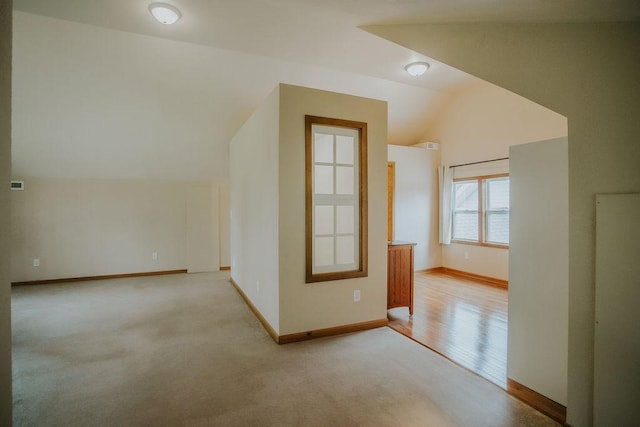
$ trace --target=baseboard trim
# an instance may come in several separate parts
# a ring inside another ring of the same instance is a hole
[[[529,388],[508,377],[507,380],[507,389],[508,393],[560,423],[564,425],[566,424],[566,407]]]
[[[278,334],[251,301],[233,278],[230,278],[230,282],[247,305],[274,341],[279,344],[285,344],[307,340],[316,338],[332,336],[355,332],[387,326],[389,322],[387,318],[364,322],[351,324],[328,328],[314,330],[282,335]]]
[[[388,318],[374,320],[328,328],[314,330],[284,335],[280,335],[278,343],[284,344],[312,339],[322,337],[332,336],[355,332],[388,326]]]
[[[277,333],[256,307],[254,305],[241,288],[235,281],[233,278],[230,278],[230,282],[247,305],[271,337],[276,343],[279,343],[279,336]]]
[[[220,271],[230,271],[231,269],[231,267],[229,266],[220,266]]]
[[[477,274],[454,269],[446,267],[439,267],[437,268],[425,270],[425,272],[439,272],[460,277],[481,281],[492,286],[499,287],[499,288],[508,289],[508,280],[505,280]]]
[[[431,267],[433,268],[429,268],[420,270],[416,270],[415,272],[422,273],[432,273],[443,272],[443,267]]]
[[[187,273],[187,269],[180,269],[178,270],[155,271],[149,272],[127,273],[119,274],[77,277],[69,278],[53,279],[29,281],[12,282],[11,285],[15,286],[40,285],[45,284],[54,284],[71,282],[88,281],[125,278],[139,277],[150,276],[167,275]]]

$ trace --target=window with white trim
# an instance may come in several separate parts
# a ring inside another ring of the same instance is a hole
[[[509,247],[509,219],[510,209],[509,200],[510,196],[509,175],[494,175],[490,176],[456,179],[453,184],[452,223],[453,233],[452,240],[456,242],[490,246]]]

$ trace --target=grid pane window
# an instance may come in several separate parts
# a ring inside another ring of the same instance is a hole
[[[499,176],[495,177],[478,177],[455,181],[453,188],[453,240],[469,243],[508,246],[509,239],[510,184],[508,176]]]
[[[478,205],[478,180],[471,181],[459,181],[454,183],[454,187],[453,236],[454,240],[470,240],[477,241],[479,237],[479,228],[478,216],[479,212]]]
[[[485,241],[489,243],[509,244],[509,206],[510,190],[508,178],[495,178],[486,180],[486,210],[487,214],[486,223],[486,237]]]
[[[312,159],[313,175],[313,192],[312,203],[314,207],[313,224],[313,244],[314,254],[312,273],[318,273],[353,270],[357,268],[358,256],[355,243],[358,233],[358,216],[354,214],[358,206],[357,191],[358,187],[357,172],[358,164],[354,161],[357,157],[357,142],[358,134],[356,130],[319,125],[313,125],[313,155]]]
[[[486,241],[490,243],[495,243],[508,245],[509,241],[509,213],[497,213],[487,212],[487,236]]]

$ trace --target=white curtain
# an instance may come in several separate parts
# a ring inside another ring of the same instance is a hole
[[[442,165],[438,167],[439,185],[439,243],[447,245],[451,244],[452,224],[452,196],[453,174],[453,169],[446,165]]]

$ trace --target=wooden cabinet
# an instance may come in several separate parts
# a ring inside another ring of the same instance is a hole
[[[390,241],[388,244],[388,287],[387,308],[402,307],[408,307],[410,315],[413,315],[414,288],[414,249],[415,243]]]

